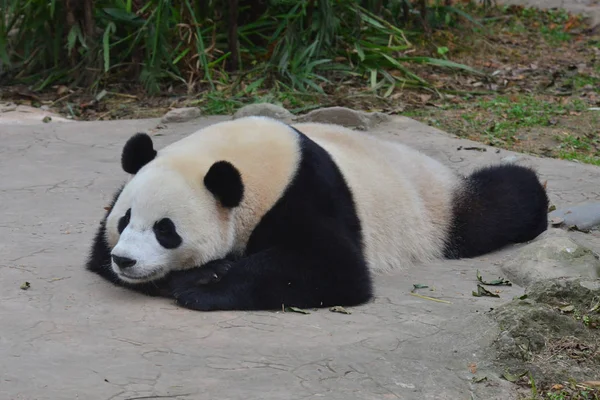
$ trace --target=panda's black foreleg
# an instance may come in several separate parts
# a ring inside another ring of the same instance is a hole
[[[174,272],[170,278],[170,285],[173,296],[178,304],[186,308],[205,311],[222,310],[273,310],[291,306],[303,308],[358,305],[367,302],[372,297],[371,278],[363,260],[350,249],[343,251],[334,251],[330,248],[328,253],[293,252],[270,248],[233,262],[228,260],[218,260],[196,269]],[[217,278],[211,282],[206,280],[214,274]]]
[[[232,260],[220,259],[208,263],[204,265],[185,272],[171,273],[179,275],[177,279],[183,282],[192,282],[193,284],[198,286],[212,284],[219,282],[222,278],[229,270],[233,264]]]

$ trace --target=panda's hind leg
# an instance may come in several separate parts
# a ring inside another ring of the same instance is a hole
[[[453,211],[453,218],[445,252],[446,258],[470,258],[495,251],[509,244],[526,242],[535,238],[547,229],[548,197],[534,170],[529,168],[512,164],[504,164],[479,169],[464,179],[465,184],[457,195]]]

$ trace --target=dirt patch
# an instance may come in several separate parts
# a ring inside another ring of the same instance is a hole
[[[555,386],[567,387],[570,382],[583,382],[597,380],[600,375],[600,285],[597,281],[589,281],[578,279],[551,279],[532,284],[525,295],[490,312],[491,316],[498,322],[502,332],[494,344],[497,365],[504,373],[505,378],[525,385],[529,389],[533,383],[539,390],[551,390]]]
[[[502,148],[542,156],[581,161],[600,166],[600,111],[593,110],[591,105],[577,98],[557,98],[547,95],[515,94],[500,96],[488,96],[464,103],[454,108],[422,109],[409,112],[409,116],[459,136]]]

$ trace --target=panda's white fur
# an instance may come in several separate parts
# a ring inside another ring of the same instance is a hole
[[[352,191],[362,225],[366,256],[372,270],[383,271],[405,267],[416,261],[427,261],[441,256],[452,217],[453,195],[460,190],[462,181],[448,168],[439,162],[414,149],[399,143],[385,140],[362,132],[354,131],[338,125],[313,123],[295,124],[297,129],[305,134],[329,152],[339,167]]]
[[[210,125],[156,152],[149,137],[130,140],[123,150],[123,168],[134,175],[118,195],[96,237],[87,267],[113,282],[148,292],[162,280],[161,291],[195,309],[269,308],[284,300],[303,306],[335,304],[360,304],[371,297],[369,274],[407,267],[413,263],[441,257],[458,257],[482,254],[511,243],[529,240],[546,229],[547,197],[534,172],[518,166],[498,166],[480,170],[467,177],[459,176],[439,162],[407,146],[333,124],[303,123],[290,125],[265,117],[247,117]],[[157,224],[167,218],[176,231],[168,231],[175,244],[168,247],[158,239]],[[197,289],[205,270],[219,281],[208,292]],[[122,268],[115,263],[114,257],[132,261],[135,265]],[[312,189],[319,195],[314,199],[308,197]],[[336,211],[332,205],[337,202],[341,208]]]

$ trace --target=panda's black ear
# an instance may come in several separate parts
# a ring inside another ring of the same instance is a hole
[[[121,164],[124,171],[130,174],[135,174],[145,165],[151,161],[156,157],[157,152],[153,147],[152,139],[145,133],[135,133],[126,143],[123,148],[121,159]]]
[[[243,198],[244,188],[240,172],[230,163],[226,161],[218,161],[211,166],[204,178],[204,183],[207,188],[221,203],[224,207],[232,208],[239,205]]]

